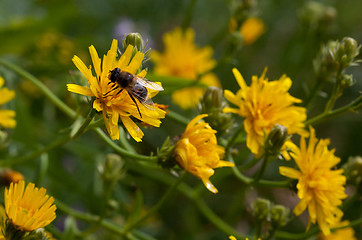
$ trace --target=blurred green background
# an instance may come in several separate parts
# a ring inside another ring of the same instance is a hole
[[[75,81],[77,70],[71,60],[74,54],[90,64],[88,47],[93,44],[101,56],[108,50],[113,38],[121,40],[124,33],[139,32],[148,42],[148,46],[159,51],[163,51],[162,34],[182,24],[190,1],[135,0],[131,1],[101,0],[37,0],[0,0],[0,57],[10,60],[39,78],[58,96],[75,110],[81,101],[80,113],[85,114],[88,110],[87,103],[80,97],[66,91],[66,84]],[[216,72],[224,88],[236,92],[238,87],[230,69],[237,67],[248,83],[253,75],[260,75],[264,67],[268,66],[267,76],[273,81],[285,73],[293,80],[292,95],[304,99],[314,80],[312,62],[321,46],[329,40],[340,40],[347,35],[362,43],[362,1],[357,0],[331,1],[318,1],[330,10],[322,22],[305,12],[310,1],[260,0],[252,13],[264,20],[266,31],[253,45],[243,47],[230,62],[218,68]],[[51,151],[40,158],[14,167],[25,175],[27,179],[47,187],[52,195],[74,207],[96,213],[102,198],[100,193],[96,169],[97,163],[112,151],[91,131],[77,140]],[[33,86],[10,71],[0,66],[0,73],[6,80],[7,88],[16,90],[16,99],[9,104],[9,108],[16,110],[17,127],[9,132],[10,138],[8,147],[0,149],[1,156],[17,156],[31,152],[54,140],[71,125],[72,121],[56,108]],[[146,230],[158,239],[226,239],[225,235],[197,213],[195,206],[182,196],[176,194],[148,224]],[[210,207],[223,218],[242,232],[248,233],[249,199],[256,195],[272,198],[279,194],[265,189],[261,191],[250,189],[246,192],[237,190],[244,187],[231,174],[230,169],[218,169],[212,180],[221,191],[218,195],[203,192]],[[210,0],[198,0],[195,5],[190,26],[196,31],[196,44],[200,46],[210,45],[214,47],[214,59],[221,59],[228,42],[228,35],[220,36],[227,28],[231,14],[230,1]],[[349,156],[361,155],[361,115],[350,113],[316,126],[317,138],[331,138],[331,147],[336,148],[336,154],[345,162]],[[118,213],[126,216],[136,193],[141,190],[146,206],[152,206],[168,188],[137,173],[130,168],[116,188],[115,198],[119,204]],[[166,118],[160,128],[146,129],[143,143],[135,143],[133,139],[128,140],[141,153],[148,154],[161,145],[167,136],[174,136],[183,132],[183,127]],[[357,97],[362,88],[362,70],[360,66],[349,68],[348,72],[354,75],[357,83],[339,99],[336,106],[343,106]],[[191,118],[197,114],[197,110],[184,111],[170,102],[170,97],[161,94],[153,101],[169,105],[171,109]],[[321,112],[327,99],[318,95],[307,115],[311,118]],[[305,230],[298,221],[293,221],[288,228],[301,232]],[[265,176],[270,179],[282,179],[272,167]],[[345,213],[353,219],[361,215],[360,205],[355,207],[359,210]],[[55,225],[62,230],[64,219],[59,212]],[[187,182],[200,187],[198,179],[188,175]],[[46,174],[38,174],[46,162],[50,164],[46,168]],[[155,169],[154,175],[164,173],[163,169]],[[148,62],[147,66],[152,73],[152,63]],[[222,205],[226,203],[230,206],[226,210]],[[330,91],[331,86],[323,91]],[[284,193],[287,197],[292,193]]]

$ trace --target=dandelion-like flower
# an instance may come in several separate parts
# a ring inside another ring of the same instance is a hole
[[[208,86],[213,86],[220,87],[220,83],[216,75],[212,73],[205,73],[210,70],[215,66],[216,62],[212,57],[213,52],[212,48],[208,46],[201,48],[197,47],[194,42],[195,34],[193,30],[189,28],[183,32],[181,28],[176,28],[171,32],[164,34],[163,39],[165,47],[163,54],[154,50],[150,55],[152,60],[155,64],[155,73],[162,76],[172,76],[181,77],[195,82],[201,74],[202,75],[199,80],[201,84]],[[199,100],[205,90],[203,87],[197,86],[193,87],[187,87],[175,91],[172,95],[172,100],[184,109],[189,108],[196,107]]]
[[[249,45],[256,41],[265,31],[265,26],[262,20],[261,19],[252,17],[245,20],[242,24],[240,30],[240,32],[243,37],[243,42],[245,45]]]
[[[181,138],[176,144],[174,151],[174,153],[177,163],[183,168],[202,180],[207,189],[215,194],[219,191],[214,186],[209,179],[214,173],[214,168],[224,167],[225,166],[232,167],[235,165],[227,161],[220,160],[224,154],[224,148],[217,144],[217,140],[215,135],[216,131],[211,128],[208,123],[203,122],[199,122],[202,118],[207,117],[207,113],[196,117],[188,124],[184,133]]]
[[[13,128],[16,126],[16,122],[14,118],[15,116],[15,111],[11,110],[8,110],[0,109],[0,126],[7,128]],[[0,75],[0,106],[8,102],[14,98],[15,96],[15,92],[5,87],[1,87],[4,85],[4,80]]]
[[[288,134],[292,134],[296,133],[304,136],[308,134],[304,127],[304,122],[306,119],[306,109],[302,107],[293,106],[294,103],[300,103],[301,100],[290,95],[288,91],[292,83],[291,79],[284,75],[278,80],[269,82],[265,76],[266,68],[260,78],[253,76],[251,85],[247,86],[244,79],[238,70],[234,67],[233,73],[241,89],[235,94],[228,90],[223,91],[225,98],[240,108],[224,108],[224,112],[232,112],[244,117],[244,127],[247,133],[247,145],[251,152],[257,155],[263,154],[263,150],[265,135],[268,135],[275,124],[279,124],[287,128]]]
[[[324,139],[318,140],[315,136],[314,128],[310,128],[310,137],[308,147],[304,137],[301,139],[300,148],[296,149],[291,153],[291,157],[295,160],[299,170],[292,168],[283,166],[279,168],[280,174],[298,180],[297,188],[300,201],[297,205],[294,210],[295,215],[300,215],[307,207],[309,214],[309,220],[311,224],[317,222],[324,235],[330,235],[330,228],[340,221],[344,213],[337,207],[342,204],[342,199],[347,197],[344,186],[346,178],[343,174],[343,169],[338,169],[332,170],[341,160],[333,154],[335,150],[328,150],[329,139]]]
[[[93,45],[89,47],[90,54],[92,59],[95,75],[93,75],[91,67],[88,68],[79,57],[74,56],[73,61],[76,66],[85,77],[89,83],[89,87],[85,87],[74,84],[67,84],[68,91],[92,97],[96,97],[92,107],[98,111],[102,111],[103,116],[106,127],[110,135],[113,140],[119,139],[119,133],[118,122],[119,118],[131,136],[137,141],[141,141],[144,134],[131,118],[132,117],[136,118],[145,123],[152,126],[159,127],[161,123],[160,119],[165,117],[165,111],[155,106],[148,104],[146,106],[140,103],[138,99],[131,97],[128,91],[122,91],[111,84],[110,78],[110,72],[116,68],[131,74],[136,74],[141,66],[145,55],[141,52],[137,52],[132,59],[133,46],[129,45],[119,59],[117,59],[117,40],[113,40],[111,47],[107,54],[103,57],[103,61],[99,58],[96,50]],[[147,72],[143,69],[137,76],[144,78]],[[153,96],[159,92],[148,89],[149,95]]]
[[[56,217],[55,211],[57,207],[53,204],[55,199],[46,195],[46,189],[43,188],[37,189],[33,183],[29,183],[24,192],[25,184],[24,180],[17,183],[11,183],[9,189],[5,189],[4,200],[5,198],[5,208],[6,214],[8,218],[12,223],[15,227],[22,231],[32,231],[46,226],[52,222]]]

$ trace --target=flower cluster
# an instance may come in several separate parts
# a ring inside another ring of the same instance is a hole
[[[214,73],[206,73],[209,71],[215,66],[216,62],[215,60],[211,58],[213,51],[211,47],[198,48],[194,42],[195,34],[193,30],[189,28],[183,32],[180,28],[176,28],[172,32],[166,33],[163,37],[165,48],[163,54],[154,50],[151,54],[151,58],[155,65],[154,73],[163,76],[174,76],[183,78],[190,81],[190,83],[197,81],[201,84],[208,86],[213,86],[220,87],[220,83],[217,77]],[[172,100],[177,104],[183,108],[192,108],[196,107],[199,99],[202,95],[204,91],[204,88],[200,86],[194,86],[176,90],[172,95]]]
[[[138,51],[132,58],[133,46],[129,44],[125,51],[119,59],[117,59],[117,40],[113,40],[111,47],[107,54],[103,58],[103,62],[98,56],[96,49],[92,45],[89,49],[93,64],[93,67],[96,75],[94,77],[91,66],[88,68],[79,57],[74,56],[73,61],[76,66],[88,81],[90,87],[85,87],[74,84],[67,84],[68,90],[72,92],[95,98],[93,104],[93,108],[102,113],[106,127],[110,135],[113,140],[119,139],[119,132],[118,123],[119,118],[131,136],[137,141],[141,141],[144,134],[131,117],[136,118],[144,123],[152,126],[159,127],[161,123],[160,119],[165,117],[165,111],[151,104],[143,104],[137,99],[133,97],[126,91],[121,91],[120,87],[110,84],[110,72],[117,68],[125,72],[132,74],[137,74],[138,77],[144,78],[147,72],[143,70],[137,73],[141,66],[144,58],[144,54]],[[147,90],[151,97],[157,94],[157,91]]]

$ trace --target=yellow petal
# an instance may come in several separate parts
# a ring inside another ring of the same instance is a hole
[[[88,88],[74,84],[67,84],[67,89],[68,91],[80,94],[87,96],[95,96],[92,91]]]

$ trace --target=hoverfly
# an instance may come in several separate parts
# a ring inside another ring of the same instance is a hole
[[[111,70],[108,78],[109,78],[111,82],[109,84],[113,83],[111,90],[104,95],[105,96],[110,92],[118,88],[121,88],[116,95],[120,93],[125,89],[136,106],[141,118],[143,118],[138,105],[135,99],[136,99],[142,104],[149,109],[149,105],[153,105],[152,100],[148,98],[149,94],[147,88],[158,91],[163,91],[164,89],[159,85],[145,78],[143,78],[125,71],[123,71],[119,68],[114,68],[116,69]]]

